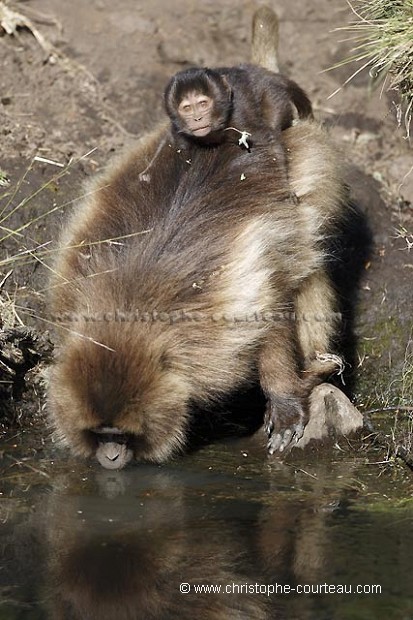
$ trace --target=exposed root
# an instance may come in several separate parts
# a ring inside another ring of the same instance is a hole
[[[16,400],[20,398],[26,384],[26,375],[32,369],[41,361],[46,361],[50,360],[53,349],[53,345],[47,335],[42,335],[27,327],[19,326],[0,330],[0,374],[4,376],[4,383],[11,384],[12,397]]]
[[[0,1],[0,26],[9,36],[18,36],[18,31],[22,29],[28,30],[34,37],[39,45],[46,53],[49,58],[53,56],[59,57],[61,54],[42,34],[37,28],[32,20],[21,13],[14,10],[4,3]]]

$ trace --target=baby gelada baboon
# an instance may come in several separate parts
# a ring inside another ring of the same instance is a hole
[[[289,179],[299,202],[293,210],[280,181],[284,171],[274,166],[272,145],[263,142],[248,152],[225,142],[217,149],[192,149],[190,166],[171,149],[158,147],[165,139],[164,127],[145,138],[123,161],[99,178],[67,223],[55,266],[50,299],[54,319],[61,324],[59,351],[50,375],[49,408],[58,435],[77,455],[94,456],[107,468],[120,468],[133,458],[161,462],[186,446],[191,405],[205,407],[258,380],[268,400],[265,420],[270,452],[282,451],[302,435],[307,418],[308,397],[312,388],[330,368],[318,363],[319,354],[329,353],[335,328],[335,296],[326,271],[323,239],[330,236],[345,210],[345,189],[341,176],[342,162],[323,131],[316,123],[304,121],[283,131],[283,143],[289,155]],[[142,183],[139,174],[155,156],[150,183]],[[259,34],[266,41],[264,27]]]
[[[165,107],[171,121],[171,135],[166,137],[166,141],[177,150],[186,150],[192,147],[207,147],[216,146],[226,142],[236,142],[240,146],[248,149],[263,140],[272,144],[275,159],[284,175],[284,179],[280,179],[286,187],[288,181],[287,160],[280,132],[292,125],[294,105],[300,118],[312,118],[312,106],[307,96],[300,86],[285,76],[277,74],[255,65],[244,64],[236,67],[211,69],[207,68],[192,68],[179,72],[172,77],[165,90]],[[141,180],[150,181],[150,170],[156,160],[157,152],[153,160],[141,175]]]

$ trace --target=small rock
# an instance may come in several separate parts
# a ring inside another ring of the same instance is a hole
[[[296,447],[303,448],[313,439],[318,440],[333,436],[347,435],[363,428],[363,416],[342,391],[326,382],[314,388],[310,398],[310,417],[302,438],[297,442]]]

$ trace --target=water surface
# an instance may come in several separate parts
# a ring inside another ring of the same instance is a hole
[[[413,616],[412,551],[413,547],[411,478],[400,469],[385,470],[379,465],[366,464],[366,455],[335,449],[320,453],[290,457],[286,463],[267,457],[261,436],[214,444],[162,466],[136,465],[119,472],[104,471],[98,464],[79,461],[46,444],[29,430],[3,442],[0,506],[0,620],[45,620],[208,619],[412,620]]]

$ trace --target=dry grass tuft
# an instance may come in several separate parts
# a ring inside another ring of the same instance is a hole
[[[357,19],[349,25],[337,30],[350,32],[354,36],[350,39],[354,44],[353,55],[339,63],[333,68],[355,61],[362,64],[345,82],[346,84],[364,69],[368,68],[374,84],[382,82],[384,90],[395,90],[400,94],[402,104],[398,106],[398,121],[404,124],[409,138],[413,112],[413,0],[346,0]]]

